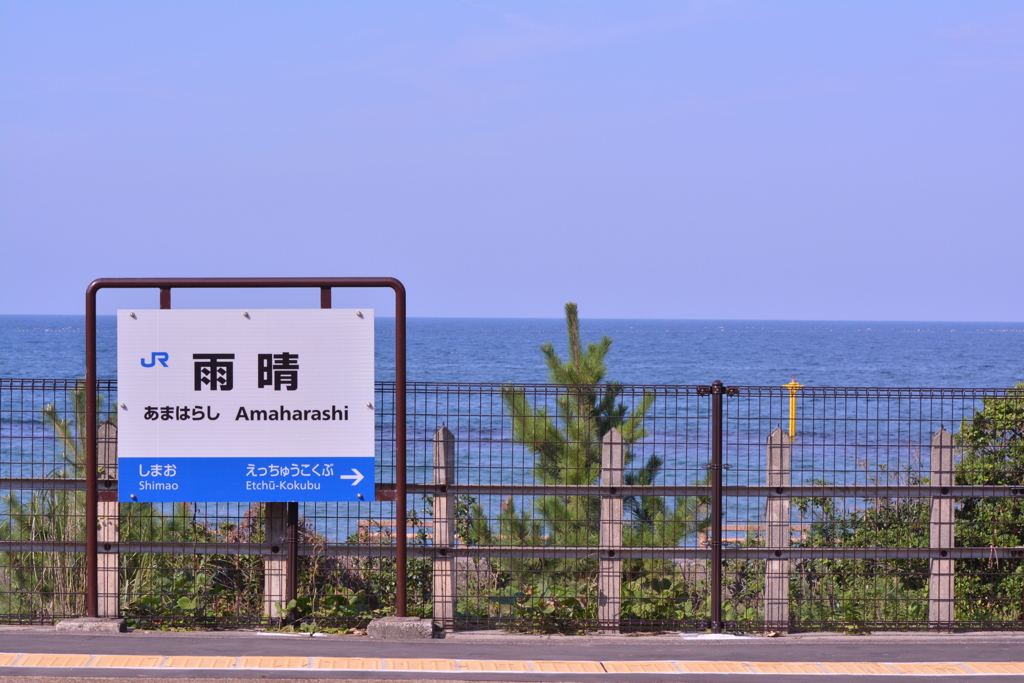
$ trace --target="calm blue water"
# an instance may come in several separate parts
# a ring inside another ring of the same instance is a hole
[[[608,359],[609,379],[629,384],[707,384],[716,379],[736,385],[780,385],[794,376],[807,386],[936,387],[1007,387],[1024,380],[1024,323],[955,323],[585,320],[581,324],[585,341],[595,341],[605,334],[614,340]],[[562,319],[421,319],[408,321],[408,368],[411,381],[450,382],[543,382],[547,379],[539,344],[551,340],[564,356],[566,344]],[[0,316],[0,377],[35,378],[76,378],[84,376],[84,316]],[[100,379],[116,377],[116,317],[103,315],[98,322],[98,369]],[[377,318],[377,380],[393,380],[394,320]]]

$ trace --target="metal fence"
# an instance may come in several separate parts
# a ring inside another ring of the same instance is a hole
[[[99,614],[125,617],[140,625],[355,627],[394,609],[399,578],[405,572],[408,614],[434,618],[444,628],[505,628],[558,631],[1022,628],[1024,624],[1024,390],[680,386],[590,386],[409,383],[408,388],[407,519],[396,518],[394,384],[377,385],[377,502],[117,504],[115,381],[99,386],[97,533]],[[84,459],[85,386],[76,381],[0,379],[0,622],[44,623],[85,613],[87,591]],[[396,560],[396,537],[408,539],[406,566]]]

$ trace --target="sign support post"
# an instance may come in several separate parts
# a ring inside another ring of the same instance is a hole
[[[160,289],[160,309],[170,309],[171,288],[319,288],[321,292],[321,308],[331,308],[331,288],[391,288],[395,294],[395,374],[396,386],[395,409],[395,471],[396,517],[404,529],[407,515],[406,494],[406,458],[407,440],[406,407],[406,290],[399,280],[390,278],[113,278],[94,280],[88,287],[86,293],[86,512],[86,612],[89,617],[98,617],[98,555],[97,538],[98,516],[97,425],[96,295],[100,289]],[[396,612],[398,616],[406,616],[407,552],[407,538],[401,533],[396,536]],[[297,562],[298,503],[289,503],[288,557],[289,563],[288,594],[294,597]]]

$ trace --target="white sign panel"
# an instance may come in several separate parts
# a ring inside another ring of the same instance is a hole
[[[371,309],[249,310],[123,310],[118,312],[118,457],[119,499],[123,501],[281,501],[374,500],[374,321]]]

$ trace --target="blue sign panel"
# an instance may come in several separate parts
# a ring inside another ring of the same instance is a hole
[[[210,457],[156,458],[152,457],[130,458],[121,457],[118,472],[120,499],[128,502],[229,501],[295,501],[300,502],[323,501],[374,500],[374,457],[310,458],[226,458]]]

